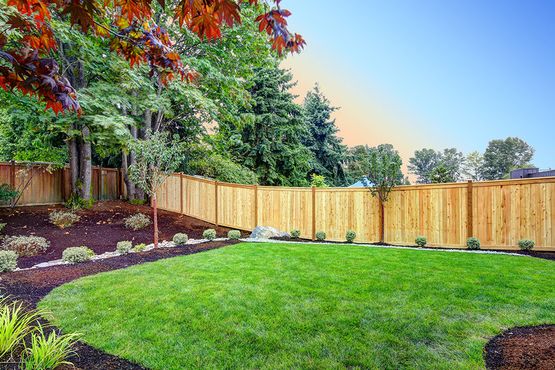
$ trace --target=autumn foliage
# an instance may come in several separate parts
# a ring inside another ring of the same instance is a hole
[[[80,111],[75,89],[60,72],[58,65],[52,55],[58,46],[50,25],[52,17],[66,18],[83,32],[110,40],[110,48],[130,62],[131,66],[147,63],[153,73],[157,73],[164,84],[178,76],[182,79],[193,80],[196,73],[183,64],[179,54],[172,48],[173,44],[166,30],[153,19],[153,4],[151,0],[8,0],[7,32],[0,34],[0,58],[4,60],[0,65],[0,86],[6,90],[16,89],[26,94],[39,96],[55,113],[67,110]],[[180,0],[172,7],[170,20],[188,28],[202,39],[212,40],[221,37],[222,27],[241,23],[241,3],[258,4],[259,0]],[[261,32],[266,32],[271,39],[272,46],[280,55],[283,51],[299,52],[306,44],[301,35],[289,33],[286,18],[291,15],[289,11],[280,7],[281,0],[271,0],[271,4],[266,4],[267,11],[256,18]],[[162,9],[166,9],[165,0],[157,0]]]

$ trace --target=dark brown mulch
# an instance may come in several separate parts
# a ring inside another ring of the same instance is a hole
[[[538,258],[551,260],[555,260],[555,252],[538,251],[506,250],[484,249],[479,249],[482,251],[493,251],[511,253],[525,255]],[[435,250],[454,249],[447,247],[422,247],[406,245],[399,245],[377,242],[373,243],[359,243],[362,244],[366,244],[380,246],[402,247],[411,248],[415,248]],[[299,238],[295,239],[290,237],[275,237],[271,239],[285,241],[306,243],[317,242],[310,239],[305,239]],[[326,239],[325,243],[338,244],[360,244],[356,242],[350,243],[343,241],[327,241]]]
[[[0,222],[8,223],[4,231],[6,235],[33,235],[45,237],[50,242],[50,246],[46,253],[31,257],[23,257],[18,259],[18,264],[20,268],[30,267],[38,263],[59,259],[66,248],[84,245],[92,249],[98,254],[114,250],[118,241],[129,240],[135,243],[152,243],[153,226],[137,231],[124,228],[123,219],[138,212],[151,215],[152,209],[147,206],[136,206],[120,201],[110,201],[96,203],[92,209],[77,212],[81,217],[80,221],[70,227],[62,230],[49,222],[49,213],[56,209],[61,209],[63,206],[45,206],[23,207],[17,208],[13,211],[5,208],[0,208]],[[207,228],[214,228],[211,224],[179,214],[165,211],[159,211],[159,227],[161,240],[171,240],[174,234],[180,232],[187,233],[190,238],[201,238],[203,231]],[[215,228],[219,236],[224,236],[229,229],[223,228]]]
[[[45,268],[13,272],[0,275],[0,287],[3,293],[25,302],[35,307],[38,302],[53,289],[63,284],[84,276],[92,275],[97,273],[124,268],[134,265],[166,258],[183,255],[188,255],[237,243],[237,241],[219,241],[173,248],[161,248],[145,252],[125,255],[107,259],[72,265],[62,265]],[[80,341],[76,347],[77,355],[69,360],[73,362],[77,368],[88,370],[126,370],[143,369],[143,367],[112,355],[107,354]]]
[[[486,346],[484,355],[486,363],[486,367],[493,370],[502,369],[507,370],[526,369],[551,370],[555,369],[555,325],[544,325],[533,327],[518,327],[510,329],[499,335],[491,339]]]

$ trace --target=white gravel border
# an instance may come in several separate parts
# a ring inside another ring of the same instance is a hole
[[[463,253],[486,254],[490,254],[505,255],[521,257],[532,257],[532,256],[502,251],[471,250],[460,248],[438,248],[436,249],[431,247],[427,248],[410,247],[410,246],[379,245],[358,243],[341,243],[321,242],[305,241],[301,240],[297,241],[293,241],[270,239],[254,239],[244,238],[239,240],[244,242],[261,243],[291,244],[307,244],[324,245],[347,246],[356,246],[391,249],[406,249],[419,251],[436,252],[450,252]]]

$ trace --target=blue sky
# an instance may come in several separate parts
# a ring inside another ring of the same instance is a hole
[[[534,164],[542,168],[555,167],[555,0],[509,1],[489,0],[485,1],[387,0],[380,1],[282,0],[282,6],[293,11],[289,23],[292,30],[301,33],[309,43],[302,54],[289,57],[283,64],[292,70],[299,83],[294,92],[302,94],[316,82],[333,103],[342,108],[336,113],[337,123],[348,145],[391,143],[398,148],[406,162],[415,150],[424,147],[439,149],[455,147],[464,152],[475,150],[483,152],[490,139],[520,136],[536,149]]]

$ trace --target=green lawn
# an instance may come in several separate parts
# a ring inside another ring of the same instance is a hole
[[[555,322],[555,264],[549,261],[523,257],[334,245],[241,244],[193,255],[173,258],[84,278],[57,288],[39,304],[52,312],[51,320],[66,331],[83,333],[86,343],[154,369],[223,368],[362,368],[475,369],[484,367],[482,352],[487,339],[512,326]]]

